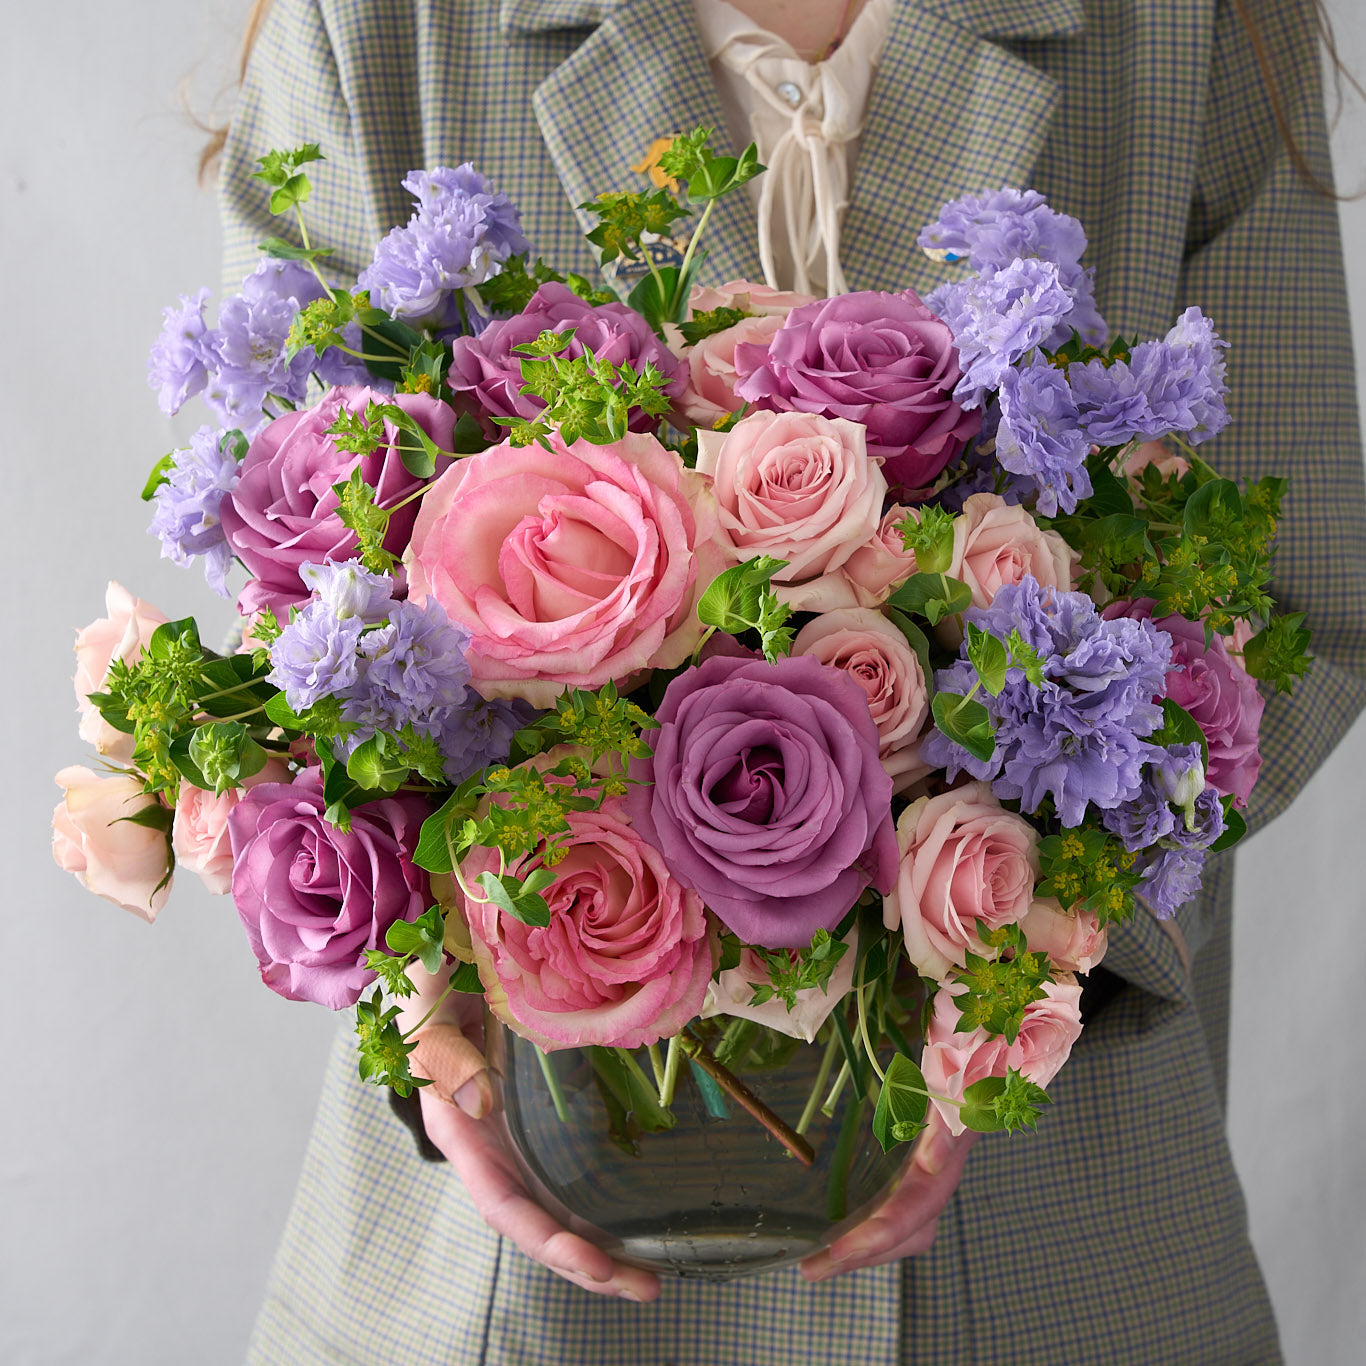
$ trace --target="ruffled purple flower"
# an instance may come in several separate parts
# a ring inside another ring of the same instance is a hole
[[[395,581],[390,576],[365,569],[361,562],[355,559],[338,562],[306,563],[301,566],[299,576],[304,585],[339,618],[358,617],[365,625],[376,625],[387,619],[394,602]]]
[[[220,522],[220,508],[225,495],[236,485],[240,466],[230,447],[222,441],[222,433],[204,425],[193,434],[188,448],[174,452],[174,464],[153,496],[154,512],[148,531],[161,540],[162,556],[185,568],[196,558],[202,558],[206,580],[222,597],[230,596],[225,577],[233,559]]]
[[[506,195],[494,192],[488,180],[466,163],[458,167],[412,172],[402,185],[417,198],[417,208],[406,226],[394,228],[379,242],[372,264],[360,275],[359,286],[370,291],[373,302],[397,318],[445,318],[453,291],[477,285],[496,275],[510,256],[527,251],[529,245],[521,230],[519,212]]]
[[[987,392],[999,388],[1008,369],[1034,349],[1044,344],[1074,308],[1074,298],[1061,282],[1057,265],[1049,261],[1016,259],[1005,267],[988,266],[974,278],[941,287],[927,301],[952,329],[963,372],[953,396],[967,410],[980,406]]]
[[[1000,389],[1000,419],[996,432],[996,457],[1007,471],[1030,478],[1037,488],[1037,510],[1047,516],[1073,511],[1079,500],[1091,496],[1092,488],[1085,464],[1090,445],[1080,429],[1078,411],[1065,375],[1040,358],[1031,366],[1006,370]]]
[[[1068,368],[1068,379],[1077,403],[1080,422],[1088,441],[1100,446],[1118,446],[1132,440],[1151,440],[1176,432],[1186,434],[1194,444],[1209,438],[1228,424],[1223,350],[1228,344],[1219,338],[1198,308],[1187,309],[1162,340],[1141,343],[1133,349],[1129,361],[1075,363]]]
[[[997,735],[991,758],[978,761],[934,728],[921,742],[921,759],[945,767],[951,780],[961,771],[991,782],[998,798],[1020,801],[1024,811],[1036,811],[1045,797],[1051,797],[1064,825],[1080,825],[1089,804],[1106,811],[1132,799],[1141,791],[1143,767],[1153,750],[1143,739],[1162,723],[1160,698],[1171,656],[1171,638],[1147,624],[1149,630],[1112,631],[1117,622],[1102,620],[1087,595],[1041,588],[1032,575],[1000,589],[989,608],[968,610],[965,619],[1005,641],[1013,629],[1043,657],[1043,685],[1031,685],[1018,668],[1007,670],[1005,687],[997,697],[981,696]],[[965,657],[935,675],[937,690],[965,696],[977,676]]]
[[[1206,853],[1204,848],[1161,848],[1142,861],[1143,878],[1134,893],[1146,902],[1158,919],[1168,919],[1199,892]]]
[[[180,295],[179,307],[169,306],[163,310],[163,328],[148,357],[148,385],[158,391],[158,405],[166,414],[175,414],[188,398],[203,391],[207,382],[210,357],[206,344],[207,329],[204,315],[209,293],[208,288],[201,288],[194,296]]]
[[[515,733],[531,723],[539,713],[523,700],[485,700],[471,689],[467,689],[465,701],[444,716],[438,740],[442,754],[446,756],[444,774],[450,782],[457,784],[486,767],[507,761]]]
[[[435,735],[441,715],[464,702],[470,671],[463,654],[470,640],[468,631],[451,621],[435,598],[420,606],[407,600],[393,604],[387,624],[366,632],[360,642],[361,670],[344,710],[346,717],[369,729],[399,732],[406,724]]]
[[[542,331],[576,330],[565,354],[574,358],[589,352],[616,365],[631,364],[639,374],[650,362],[669,380],[665,393],[676,401],[683,393],[688,370],[660,341],[641,314],[623,304],[590,305],[562,284],[551,282],[540,287],[521,313],[489,325],[478,337],[457,337],[452,344],[452,363],[447,377],[458,409],[482,418],[490,435],[500,435],[501,429],[489,420],[496,415],[534,420],[545,406],[542,399],[522,393],[521,358],[513,348],[534,341]],[[650,431],[659,420],[634,409],[629,425],[633,431]]]
[[[297,713],[301,713],[325,696],[345,697],[356,683],[358,675],[358,646],[364,623],[359,616],[338,617],[328,602],[318,599],[297,612],[270,647],[272,670],[267,679],[283,691],[288,705]]]

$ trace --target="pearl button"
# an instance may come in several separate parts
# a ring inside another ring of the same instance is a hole
[[[784,81],[776,87],[777,94],[791,107],[795,109],[801,104],[803,97],[801,90],[794,82]]]

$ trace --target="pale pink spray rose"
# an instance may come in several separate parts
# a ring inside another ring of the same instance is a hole
[[[157,627],[168,620],[157,608],[133,596],[119,583],[111,581],[106,590],[106,617],[95,620],[78,633],[75,645],[76,665],[74,684],[80,714],[79,735],[114,763],[127,763],[132,757],[134,744],[133,735],[117,730],[105,722],[88,695],[102,689],[108,668],[115,658],[131,665],[136,662]]]
[[[620,798],[608,798],[598,810],[568,813],[567,855],[553,867],[555,883],[543,892],[550,909],[550,924],[534,928],[499,911],[495,905],[462,898],[471,947],[491,1011],[510,1027],[545,1050],[593,1045],[637,1048],[676,1033],[701,1010],[713,966],[713,938],[701,898],[670,875],[660,854],[637,834],[625,816]],[[473,888],[482,872],[499,870],[498,852],[477,846],[460,866],[465,883]],[[506,871],[522,878],[542,864],[538,854],[515,859]]]
[[[965,1033],[955,1032],[962,1017],[949,989],[942,987],[936,996],[920,1064],[928,1091],[960,1101],[968,1087],[988,1077],[1005,1077],[1012,1067],[1040,1087],[1046,1087],[1067,1059],[1082,1030],[1080,1011],[1081,986],[1066,974],[1061,980],[1044,982],[1044,997],[1026,1005],[1022,1024],[1014,1044],[1007,1044],[1003,1036],[991,1036],[981,1027]],[[933,1101],[951,1132],[961,1134],[965,1128],[956,1105]]]
[[[741,420],[728,433],[698,432],[697,469],[712,478],[721,542],[733,564],[762,554],[788,562],[772,579],[778,597],[799,610],[818,610],[855,605],[854,595],[840,570],[855,549],[869,541],[877,530],[887,489],[879,465],[867,453],[864,428],[855,422],[799,412],[757,412]]]
[[[843,567],[843,573],[859,607],[878,607],[887,600],[894,588],[917,571],[916,559],[897,527],[908,519],[919,522],[918,510],[895,504],[883,516],[873,537],[853,552]]]
[[[227,819],[247,790],[261,783],[289,783],[290,773],[286,763],[271,758],[258,773],[245,779],[242,787],[215,794],[182,781],[177,795],[171,839],[177,867],[196,873],[212,894],[220,895],[230,892],[233,863]]]
[[[55,779],[65,794],[53,813],[53,855],[59,867],[75,875],[88,890],[151,922],[164,906],[170,891],[168,846],[165,831],[124,819],[160,806],[155,798],[143,793],[141,780],[132,774],[99,775],[82,766],[70,766],[60,770]]]
[[[485,697],[518,697],[545,708],[566,686],[590,689],[629,678],[644,667],[674,668],[686,659],[703,632],[695,610],[699,595],[726,564],[715,538],[715,511],[705,483],[651,435],[631,433],[609,446],[579,440],[569,447],[552,435],[553,448],[504,444],[458,462],[435,483],[422,502],[406,559],[411,598],[420,603],[432,596],[473,637],[466,653],[475,689]]]
[[[823,1023],[852,987],[858,949],[857,930],[852,930],[846,940],[848,947],[833,969],[825,988],[815,987],[798,990],[792,1010],[777,996],[757,1005],[751,1004],[755,988],[769,985],[770,979],[764,963],[752,949],[744,948],[739,966],[721,972],[715,981],[709,982],[701,1015],[704,1019],[719,1015],[746,1019],[801,1040],[812,1042]]]
[[[1107,932],[1100,926],[1097,912],[1082,909],[1070,910],[1063,908],[1055,898],[1035,898],[1020,924],[1030,950],[1047,954],[1054,967],[1065,971],[1088,972],[1102,960],[1107,946]]]
[[[1039,868],[1037,834],[1025,819],[1003,808],[986,782],[972,782],[937,796],[917,798],[901,815],[897,829],[900,863],[896,885],[884,901],[884,921],[889,929],[902,928],[907,956],[923,975],[940,980],[965,963],[965,953],[984,951],[975,926],[979,919],[992,929],[1021,921],[1029,909]]]
[[[1057,532],[1041,530],[1026,508],[1007,504],[1003,498],[990,492],[969,495],[954,526],[953,551],[948,574],[966,583],[972,591],[972,606],[988,607],[1001,587],[1019,582],[1030,574],[1044,587],[1071,590],[1073,553]]]
[[[712,288],[694,286],[689,300],[692,315],[724,308],[738,309],[754,315],[701,341],[680,353],[688,364],[688,384],[679,403],[680,412],[694,425],[711,428],[720,418],[740,408],[744,402],[735,393],[736,374],[734,354],[738,343],[766,347],[792,308],[813,302],[812,296],[737,280]]]
[[[810,654],[823,663],[844,670],[867,694],[871,716],[879,734],[879,755],[882,765],[894,781],[894,791],[901,791],[930,769],[919,760],[917,741],[929,715],[928,693],[921,662],[903,634],[881,613],[861,607],[830,611],[814,617],[794,636],[792,655]]]
[[[1180,455],[1172,451],[1159,439],[1137,445],[1126,459],[1124,465],[1124,473],[1131,478],[1138,478],[1149,465],[1155,466],[1164,479],[1172,475],[1183,476],[1190,470],[1189,463]]]

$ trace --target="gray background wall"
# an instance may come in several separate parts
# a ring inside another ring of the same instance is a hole
[[[247,0],[140,0],[128,6],[77,0],[42,7],[9,2],[0,104],[0,254],[6,314],[0,333],[5,403],[4,592],[3,872],[0,954],[7,986],[0,1022],[6,1092],[0,1150],[0,1360],[15,1366],[118,1366],[239,1362],[297,1175],[333,1018],[263,991],[229,901],[211,897],[187,874],[155,928],[85,894],[49,860],[50,773],[83,760],[67,676],[72,629],[100,614],[108,575],[174,613],[194,611],[216,631],[228,617],[197,579],[159,560],[135,494],[148,467],[196,424],[164,421],[144,383],[145,351],[158,330],[160,307],[204,282],[217,289],[217,231],[212,197],[195,189],[193,164],[200,138],[177,107],[175,87],[187,75],[200,108],[230,75]],[[1366,840],[1362,836],[1366,725],[1359,725],[1289,813],[1239,853],[1231,1133],[1258,1247],[1293,1364],[1358,1362],[1366,1325],[1366,1188],[1360,1158],[1366,1101],[1359,1079],[1359,924],[1366,905]],[[1366,200],[1342,208],[1361,375],[1366,376]],[[1353,187],[1366,183],[1366,107],[1350,103],[1334,140],[1340,178]],[[1331,0],[1347,63],[1366,78],[1366,9],[1356,0]]]

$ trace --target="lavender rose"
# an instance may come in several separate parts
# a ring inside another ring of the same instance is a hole
[[[298,775],[291,784],[267,783],[249,789],[227,818],[233,858],[232,895],[266,985],[289,1000],[310,1000],[336,1010],[352,1006],[376,974],[365,966],[365,950],[380,948],[392,922],[416,919],[432,901],[426,873],[411,862],[422,822],[430,811],[426,802],[409,794],[385,797],[353,809],[348,833],[326,822],[320,769],[312,768]]]
[[[353,559],[357,548],[356,535],[339,519],[333,485],[345,481],[357,466],[382,507],[398,503],[423,483],[405,469],[396,444],[397,432],[386,422],[383,441],[371,454],[363,456],[342,451],[327,433],[343,408],[353,413],[363,412],[369,402],[394,403],[413,417],[442,449],[450,449],[456,416],[448,405],[423,394],[385,395],[360,386],[333,388],[315,407],[275,419],[256,436],[242,462],[240,479],[220,504],[223,529],[231,552],[244,563],[252,577],[237,601],[244,616],[268,606],[277,610],[305,601],[311,594],[299,575],[304,564]],[[418,507],[412,502],[389,518],[384,546],[398,556],[407,546]],[[437,457],[437,474],[451,463],[448,457]]]
[[[807,656],[783,658],[774,664],[718,655],[672,680],[656,713],[661,728],[645,733],[653,754],[632,762],[627,810],[634,827],[661,852],[675,878],[697,891],[722,922],[745,941],[769,948],[804,947],[819,927],[832,931],[868,884],[889,892],[897,873],[897,847],[890,811],[892,781],[879,762],[879,739],[863,690],[842,672]]]
[[[980,414],[966,412],[951,397],[961,373],[951,330],[909,290],[896,294],[865,290],[795,308],[766,348],[742,343],[735,348],[736,394],[759,407],[818,413],[831,418],[845,418],[867,426],[867,453],[884,458],[884,471],[889,485],[914,489],[928,486],[961,450],[965,441],[980,429]]]
[[[452,344],[452,363],[447,377],[458,407],[484,419],[497,415],[534,419],[545,405],[541,399],[522,393],[521,359],[512,348],[533,341],[544,331],[576,330],[566,354],[575,359],[587,352],[618,365],[629,363],[639,372],[648,361],[671,380],[666,391],[674,401],[682,397],[687,369],[658,339],[642,316],[622,303],[592,306],[563,285],[551,282],[538,289],[521,313],[490,325],[477,337],[457,337]],[[633,431],[652,431],[659,421],[636,410],[629,425]],[[502,429],[489,422],[486,429],[491,436],[502,435]]]

